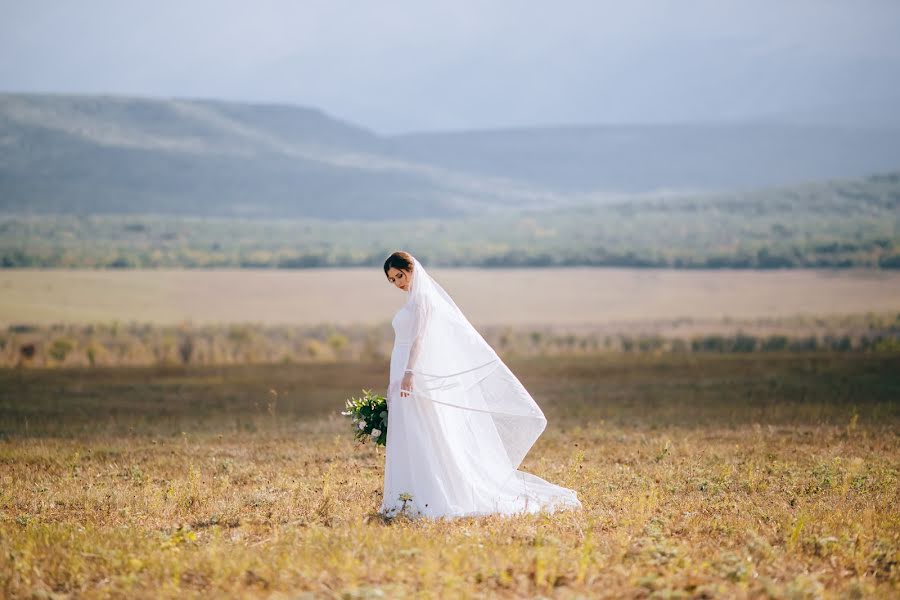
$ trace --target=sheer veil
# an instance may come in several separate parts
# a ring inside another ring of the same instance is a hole
[[[413,257],[412,279],[407,302],[412,310],[412,343],[405,371],[412,373],[412,395],[393,401],[410,402],[435,402],[465,411],[480,421],[489,418],[501,441],[512,467],[517,469],[530,449],[545,429],[547,421],[541,409],[521,383],[463,314],[449,295],[429,274],[419,261]]]

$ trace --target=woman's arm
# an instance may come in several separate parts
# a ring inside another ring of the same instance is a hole
[[[413,310],[412,329],[412,342],[401,386],[401,396],[408,395],[412,388],[412,377],[415,370],[420,354],[425,331],[432,314],[432,309],[428,302],[417,302],[412,306]]]

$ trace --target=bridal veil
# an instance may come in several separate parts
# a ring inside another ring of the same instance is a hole
[[[412,373],[411,395],[394,401],[432,402],[469,412],[483,426],[495,429],[512,469],[517,469],[530,449],[545,429],[547,421],[542,411],[529,393],[491,347],[466,318],[446,291],[429,274],[419,261],[413,257],[413,274],[407,301],[412,313],[412,343],[405,371]]]

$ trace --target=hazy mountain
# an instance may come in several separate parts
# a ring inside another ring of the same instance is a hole
[[[891,171],[900,166],[900,128],[773,121],[746,123],[564,127],[380,136],[312,109],[283,105],[255,105],[206,100],[129,98],[125,97],[0,94],[0,211],[10,213],[159,213],[228,216],[381,219],[405,217],[441,217],[501,211],[511,208],[554,208],[628,192],[647,192],[660,189],[740,189]]]
[[[512,206],[538,206],[554,200],[549,196],[510,182],[456,172],[391,156],[383,150],[385,141],[365,131],[306,108],[274,105],[244,105],[202,100],[163,100],[97,96],[13,95],[0,95],[0,210],[9,212],[120,213],[143,212],[211,215],[346,218],[378,218],[448,216]]]
[[[425,133],[394,138],[394,151],[403,156],[453,169],[511,178],[562,191],[575,192],[609,191],[644,192],[660,188],[734,190],[798,183],[840,177],[856,177],[900,167],[900,128],[880,128],[804,123],[786,118],[782,121],[760,121],[752,122],[534,128],[450,133]]]

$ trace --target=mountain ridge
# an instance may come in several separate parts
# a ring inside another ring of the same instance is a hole
[[[666,190],[721,191],[758,188],[892,171],[900,166],[900,130],[802,124],[716,122],[631,125],[569,125],[448,132],[381,135],[315,108],[282,103],[241,103],[205,98],[150,98],[140,96],[0,93],[0,212],[83,214],[147,213],[268,218],[442,218],[527,209],[551,209]]]

